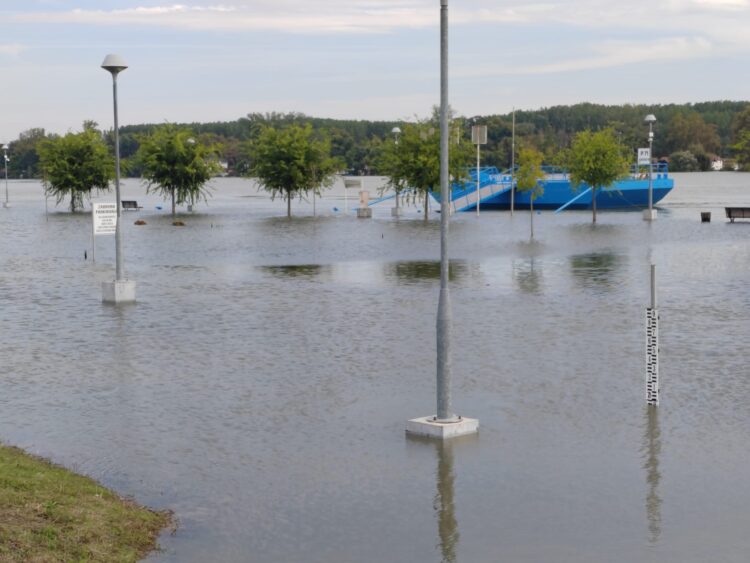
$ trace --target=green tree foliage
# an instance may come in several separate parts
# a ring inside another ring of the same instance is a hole
[[[574,186],[586,184],[592,189],[592,222],[596,224],[596,204],[597,190],[611,185],[618,179],[627,174],[628,168],[628,161],[625,155],[627,151],[623,146],[619,144],[613,129],[608,128],[597,132],[588,130],[580,132],[575,136],[569,152],[567,166],[569,170],[571,181]]]
[[[684,151],[678,151],[671,154],[669,158],[669,167],[671,171],[678,172],[691,172],[701,170],[697,159],[692,152],[686,150]]]
[[[193,133],[190,129],[169,124],[157,127],[151,134],[141,137],[137,158],[142,167],[143,178],[148,181],[148,190],[158,192],[165,198],[171,198],[173,220],[175,216],[177,204],[194,204],[202,199],[206,200],[209,194],[206,184],[214,174],[220,171],[216,157],[218,148],[215,144],[205,144],[196,140]]]
[[[734,132],[734,136],[732,148],[735,154],[736,159],[742,170],[750,170],[750,104],[744,110],[737,115],[733,125]]]
[[[720,151],[721,143],[716,125],[706,123],[702,116],[694,111],[676,113],[669,122],[666,137],[666,148],[670,151],[675,151],[681,149],[690,148],[693,153],[705,153],[714,154]]]
[[[439,193],[440,189],[440,133],[433,120],[404,125],[398,142],[383,142],[378,163],[379,171],[389,177],[388,184],[398,195],[407,189],[414,190],[424,201],[424,220],[428,220],[430,190]],[[461,182],[469,177],[467,171],[474,154],[472,145],[465,139],[461,140],[462,130],[454,127],[449,150],[449,172],[454,182]]]
[[[291,219],[291,201],[293,197],[307,195],[311,190],[319,195],[321,188],[330,187],[333,183],[335,174],[342,164],[332,157],[330,140],[326,135],[314,133],[312,125],[308,124],[304,125],[293,124],[282,128],[263,126],[258,135],[251,145],[251,164],[248,175],[256,178],[261,187],[270,193],[272,197],[283,196],[287,202],[287,216]]]
[[[541,152],[532,147],[526,147],[519,150],[518,163],[518,169],[516,172],[516,187],[519,192],[529,192],[530,198],[530,234],[532,239],[534,235],[533,217],[534,213],[533,205],[535,199],[543,194],[544,188],[541,181],[544,177],[544,173],[542,169],[543,156]]]
[[[23,132],[19,135],[19,139],[10,142],[8,146],[10,159],[9,166],[9,176],[13,178],[37,178],[40,176],[39,161],[39,156],[37,148],[37,144],[46,138],[45,131],[43,128],[34,128]]]
[[[58,204],[67,196],[70,196],[70,208],[73,212],[83,207],[83,196],[90,196],[92,190],[110,190],[109,185],[114,176],[114,162],[100,133],[90,128],[78,133],[69,133],[61,137],[43,139],[38,145],[41,169],[43,173],[43,184],[47,194],[54,195]]]

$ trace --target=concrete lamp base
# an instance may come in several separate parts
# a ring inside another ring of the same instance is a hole
[[[479,425],[478,419],[459,417],[457,421],[444,423],[435,421],[435,416],[428,416],[412,419],[407,421],[406,428],[407,433],[442,439],[447,439],[464,435],[477,433]]]
[[[119,281],[102,282],[102,301],[106,303],[111,303],[115,304],[135,302],[136,300],[136,282],[132,280],[123,280]]]
[[[657,219],[657,210],[655,209],[644,209],[643,212],[643,220],[652,221]]]
[[[358,208],[357,211],[357,217],[360,218],[371,218],[372,216],[372,209],[368,207],[363,207],[365,208]]]
[[[3,207],[6,208],[10,208],[11,206],[12,205],[8,202],[4,202]]]
[[[401,217],[402,215],[402,208],[400,207],[395,207],[391,208],[391,216],[394,217]]]

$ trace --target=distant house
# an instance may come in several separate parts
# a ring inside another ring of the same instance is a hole
[[[724,161],[721,157],[717,156],[713,156],[711,159],[711,170],[716,171],[721,171],[724,167]]]

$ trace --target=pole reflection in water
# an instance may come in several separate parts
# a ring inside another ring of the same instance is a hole
[[[439,543],[442,556],[442,563],[456,563],[456,549],[459,538],[458,526],[455,515],[453,457],[452,445],[445,441],[435,442],[438,456],[437,481],[437,490],[434,501],[434,507],[437,514],[438,522]]]
[[[643,467],[646,471],[646,480],[648,487],[646,498],[646,507],[649,535],[649,543],[653,545],[658,542],[661,532],[661,506],[662,502],[658,488],[661,478],[661,474],[659,470],[659,459],[661,451],[661,438],[658,417],[658,407],[649,404],[645,409],[645,417],[646,421],[642,452],[644,461]]]

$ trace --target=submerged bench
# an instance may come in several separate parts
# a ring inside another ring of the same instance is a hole
[[[125,210],[138,210],[142,209],[142,207],[137,205],[137,201],[131,200],[123,200],[121,201],[122,209]]]
[[[738,218],[750,218],[750,207],[725,207],[726,217],[732,222]]]

